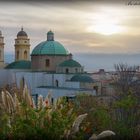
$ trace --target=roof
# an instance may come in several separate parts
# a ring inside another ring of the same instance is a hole
[[[22,30],[18,32],[17,37],[22,36],[26,36],[27,38],[27,34],[24,30],[23,32],[23,28],[20,29]]]
[[[68,50],[65,49],[63,45],[56,41],[44,41],[40,43],[33,49],[31,56],[32,55],[68,55],[69,54]]]
[[[71,81],[80,82],[88,83],[92,83],[95,82],[89,75],[81,74],[77,74],[79,75],[74,75],[71,79]]]
[[[47,32],[47,35],[53,35],[54,33],[50,30],[51,31]]]
[[[19,60],[21,61],[16,61],[11,63],[4,68],[6,69],[31,69],[31,61]]]
[[[82,67],[80,63],[72,59],[68,59],[70,60],[66,60],[59,64],[59,67]]]

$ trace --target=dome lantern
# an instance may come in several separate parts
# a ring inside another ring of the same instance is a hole
[[[47,41],[54,41],[54,33],[50,30],[47,34]]]

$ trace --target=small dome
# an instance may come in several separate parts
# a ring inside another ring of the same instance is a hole
[[[81,74],[78,74],[80,75],[74,75],[71,79],[71,81],[80,82],[89,83],[93,83],[95,81],[88,75],[83,74],[85,75]]]
[[[54,34],[51,30],[46,34],[49,35],[54,35]]]
[[[59,67],[82,67],[80,63],[72,59],[68,60],[67,60],[59,64]]]
[[[36,46],[33,50],[31,55],[68,55],[69,54],[68,50],[65,49],[63,45],[56,41],[44,41],[42,42]]]
[[[22,30],[18,32],[17,37],[22,36],[26,36],[27,38],[27,34],[24,30],[23,32],[23,28],[20,29]]]
[[[31,61],[19,60],[21,61],[16,61],[11,63],[4,68],[6,69],[31,69]]]

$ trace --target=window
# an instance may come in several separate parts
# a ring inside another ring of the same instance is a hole
[[[48,59],[46,59],[46,67],[49,67],[50,65],[50,60]]]
[[[66,69],[66,73],[69,73],[69,69],[67,67]]]
[[[24,51],[24,58],[26,61],[27,57],[27,51]]]
[[[96,92],[97,95],[98,93],[98,86],[93,86],[93,88]]]
[[[0,51],[0,60],[1,58],[2,57],[1,50]]]
[[[19,51],[17,51],[17,61],[19,58]]]
[[[21,88],[23,89],[25,85],[25,81],[24,76],[21,80]]]
[[[58,87],[59,87],[59,83],[57,79],[55,82],[55,86]]]
[[[24,41],[24,43],[27,43],[27,41]]]
[[[78,73],[78,69],[76,68],[75,67],[75,72]]]

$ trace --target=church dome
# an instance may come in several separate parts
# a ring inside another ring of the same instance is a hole
[[[64,46],[60,43],[56,41],[54,41],[54,33],[51,31],[50,30],[47,34],[47,41],[44,41],[38,44],[33,50],[31,55],[67,55],[69,54],[68,50],[64,48]]]
[[[22,30],[18,32],[17,37],[22,36],[26,36],[27,38],[27,34],[24,30],[23,32],[23,28],[20,29]]]
[[[91,83],[95,82],[94,81],[89,75],[81,74],[76,74],[78,75],[74,75],[71,79],[71,81],[78,82]]]
[[[59,64],[59,67],[82,67],[80,63],[72,59],[68,59],[70,60],[67,60]]]
[[[4,68],[6,69],[31,69],[31,61],[19,60],[21,61],[16,61],[11,63]]]

